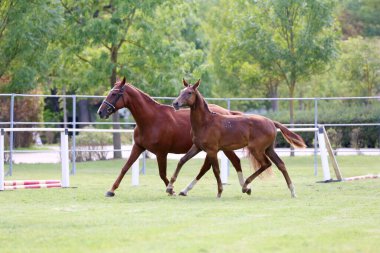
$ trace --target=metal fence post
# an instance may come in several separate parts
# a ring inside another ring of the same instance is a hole
[[[76,135],[75,129],[76,129],[76,95],[72,96],[72,117],[72,155],[72,167],[71,174],[73,174],[73,176],[76,172]]]
[[[318,161],[317,157],[318,147],[318,134],[319,133],[315,132],[314,143],[314,175],[317,176],[318,172]],[[318,128],[318,98],[315,98],[314,101],[314,127],[317,128]]]

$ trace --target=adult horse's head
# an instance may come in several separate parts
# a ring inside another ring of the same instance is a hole
[[[106,119],[112,114],[118,110],[124,107],[125,107],[124,94],[127,84],[126,86],[126,81],[125,76],[122,81],[117,81],[114,86],[110,91],[109,93],[103,101],[99,108],[97,112],[101,119]]]
[[[178,97],[174,100],[173,105],[173,107],[177,110],[182,107],[184,107],[189,106],[189,107],[193,106],[196,101],[196,95],[197,89],[200,84],[200,79],[193,85],[188,84],[184,78],[183,80],[183,84],[185,87],[180,93]]]

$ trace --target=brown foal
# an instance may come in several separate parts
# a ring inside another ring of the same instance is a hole
[[[161,104],[153,100],[150,96],[131,85],[126,82],[125,77],[122,81],[116,82],[113,88],[102,103],[98,110],[99,118],[108,118],[111,114],[124,107],[128,108],[135,119],[136,125],[134,132],[134,142],[130,156],[120,172],[112,187],[106,194],[107,198],[115,195],[115,191],[119,186],[124,176],[131,166],[138,158],[143,151],[148,150],[156,155],[159,171],[159,175],[167,186],[169,182],[166,175],[167,169],[167,157],[168,153],[184,154],[192,147],[190,120],[189,122],[190,110],[183,110],[175,111],[173,107]],[[233,151],[226,151],[224,152],[235,168],[238,174],[240,184],[244,185],[244,180],[241,168],[240,160]],[[221,114],[242,114],[239,112],[231,112],[214,104],[210,109]],[[211,166],[210,159],[206,158],[202,168],[207,171]],[[250,188],[247,193],[250,194]]]
[[[230,151],[246,147],[251,155],[251,159],[255,159],[260,166],[250,177],[248,177],[242,187],[242,193],[248,192],[248,186],[258,175],[271,166],[270,160],[274,163],[282,173],[290,190],[292,197],[296,197],[295,190],[284,163],[276,153],[274,149],[274,145],[278,127],[280,129],[285,139],[293,146],[299,148],[307,147],[302,138],[298,135],[292,132],[280,123],[258,115],[247,116],[241,115],[222,115],[211,111],[208,105],[198,90],[200,80],[191,86],[184,79],[183,82],[185,88],[181,91],[179,96],[172,104],[177,111],[180,107],[190,106],[190,119],[193,137],[193,145],[183,158],[181,158],[173,175],[167,187],[167,192],[171,192],[175,181],[183,164],[202,150],[207,153],[207,158],[211,164],[218,184],[218,192],[217,197],[221,197],[223,189],[220,177],[219,165],[217,157],[218,150]],[[198,179],[194,179],[179,195],[185,195],[194,186]],[[209,168],[203,167],[199,174],[203,175]]]

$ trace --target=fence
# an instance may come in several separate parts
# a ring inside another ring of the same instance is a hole
[[[76,135],[83,125],[92,125],[98,127],[104,127],[104,125],[120,125],[124,128],[130,128],[134,125],[134,121],[128,115],[128,110],[121,111],[125,116],[125,121],[116,123],[110,122],[78,121],[78,101],[85,100],[98,101],[92,104],[99,103],[105,97],[101,96],[71,95],[42,95],[20,94],[0,94],[1,103],[9,103],[9,121],[0,122],[0,128],[8,128],[13,129],[22,126],[34,127],[39,126],[59,126],[70,127],[72,143],[71,152],[72,156],[71,163],[71,173],[75,174],[76,170],[76,163],[75,155],[77,150],[76,143]],[[249,113],[263,113],[258,109],[264,106],[256,106],[254,111],[252,104],[264,104],[268,102],[274,102],[287,104],[291,100],[296,101],[300,105],[308,107],[308,113],[313,112],[313,123],[289,123],[284,125],[292,127],[311,127],[316,128],[321,123],[328,127],[374,127],[378,128],[377,140],[378,146],[380,142],[380,117],[376,120],[372,122],[353,122],[347,123],[333,122],[321,122],[321,109],[326,107],[330,110],[335,109],[328,105],[329,102],[346,101],[361,103],[365,104],[369,103],[376,104],[380,101],[380,96],[374,97],[341,97],[319,98],[207,98],[208,102],[217,103],[231,110],[242,110],[242,108]],[[27,121],[20,119],[16,120],[15,107],[15,103],[16,99],[28,98],[26,97],[33,97],[39,99],[53,98],[65,100],[71,100],[71,103],[64,103],[62,110],[67,112],[71,116],[71,120],[43,122],[37,121]],[[9,168],[8,175],[12,175],[12,157],[15,152],[21,152],[14,149],[14,140],[13,131],[10,131],[9,146]],[[314,147],[313,151],[305,151],[314,153],[314,174],[317,175],[317,133],[314,133],[314,139],[313,143]],[[175,98],[169,97],[154,97],[154,99],[161,101],[165,103],[170,103]],[[287,119],[283,119],[281,123],[286,123]],[[367,152],[378,152],[378,150],[372,150]],[[123,149],[113,150],[114,151],[123,151]],[[144,161],[143,170],[144,173],[145,165]]]

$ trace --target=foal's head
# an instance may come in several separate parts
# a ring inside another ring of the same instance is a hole
[[[185,107],[188,106],[190,107],[194,105],[196,101],[196,97],[197,89],[200,84],[200,80],[199,80],[193,85],[188,84],[185,80],[184,78],[183,80],[183,84],[185,87],[182,91],[181,89],[180,95],[175,99],[173,103],[173,107],[177,110],[181,107]]]
[[[125,76],[122,81],[117,81],[114,86],[110,91],[106,98],[103,101],[98,110],[98,114],[102,119],[106,118],[107,119],[111,114],[124,107],[125,107],[125,103],[123,94],[126,88],[126,81]]]

